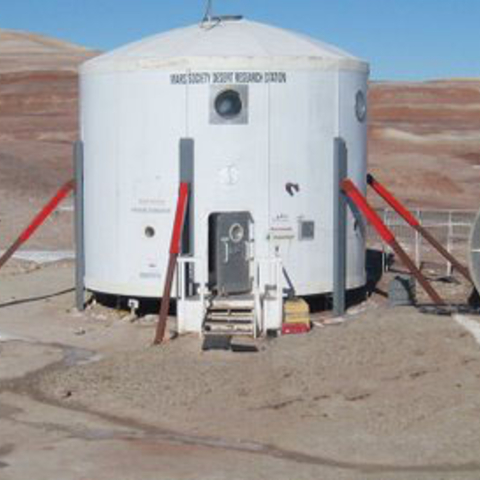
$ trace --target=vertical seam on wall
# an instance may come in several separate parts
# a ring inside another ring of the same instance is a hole
[[[267,200],[267,234],[269,234],[271,227],[271,127],[271,84],[267,84],[267,115],[268,121],[267,144],[267,183],[268,187]],[[268,240],[268,251],[270,251],[270,243]]]
[[[369,117],[370,113],[369,94],[369,76],[367,75],[365,86],[365,94],[367,109],[367,111],[364,128],[366,131],[366,137],[365,134],[363,138],[365,141],[364,152],[364,160],[365,170],[368,174],[369,143],[368,140]],[[365,192],[366,194],[367,188],[365,184]]]
[[[116,240],[115,245],[115,258],[119,259],[120,243],[122,240],[120,233],[120,194],[119,190],[120,186],[119,179],[119,166],[121,163],[119,160],[120,145],[119,144],[121,136],[119,130],[119,126],[120,122],[116,122],[117,125],[115,129],[115,172],[114,176],[115,180],[115,233]],[[117,111],[117,114],[115,118],[119,119],[122,112],[122,98],[119,102],[115,102],[115,107]],[[123,268],[123,263],[119,261],[117,273],[121,279],[122,278]],[[122,94],[123,93],[124,83],[124,77],[122,77],[120,81]]]
[[[338,70],[336,74],[336,106],[335,110],[336,118],[336,137],[340,137],[341,136],[340,127],[340,113],[341,99],[340,78],[340,70]]]
[[[78,95],[79,101],[77,119],[79,127],[79,139],[82,143],[83,157],[83,195],[85,195],[85,137],[84,124],[85,120],[84,115],[84,107],[83,107],[85,95],[84,92],[83,77],[79,74],[79,90]],[[85,222],[83,222],[83,235],[84,257],[84,280],[86,276],[85,249],[85,241],[86,237],[85,232]],[[83,212],[85,212],[86,205],[85,204],[85,196],[83,199]]]
[[[189,109],[189,94],[190,94],[188,81],[185,88],[185,138],[189,138]],[[192,70],[188,69],[187,68],[186,72],[187,76],[191,71]]]

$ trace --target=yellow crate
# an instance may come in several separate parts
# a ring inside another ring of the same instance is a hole
[[[310,309],[308,304],[305,300],[298,298],[290,300],[287,300],[284,305],[284,323],[295,323],[310,324]]]

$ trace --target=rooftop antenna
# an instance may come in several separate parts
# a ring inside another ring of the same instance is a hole
[[[203,20],[203,22],[211,22],[212,18],[213,4],[213,0],[207,0],[206,12],[205,13]]]
[[[217,25],[223,21],[237,21],[243,19],[243,15],[223,15],[217,16],[213,14],[213,0],[207,0],[206,9],[205,14],[201,23],[201,27],[207,24],[209,25],[208,29],[214,28]]]

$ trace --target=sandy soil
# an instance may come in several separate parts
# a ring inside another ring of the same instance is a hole
[[[315,330],[311,335],[285,338],[260,344],[259,354],[211,353],[200,354],[198,338],[185,338],[171,343],[165,348],[116,355],[98,363],[46,375],[41,381],[42,388],[52,396],[56,391],[73,393],[68,402],[139,420],[184,433],[199,433],[231,440],[272,444],[279,448],[361,464],[448,465],[475,463],[480,457],[480,399],[477,395],[480,384],[480,353],[478,344],[449,318],[422,316],[412,309],[382,310],[367,312],[342,326]]]
[[[8,480],[34,479],[113,479],[122,471],[128,479],[226,479],[261,478],[338,479],[477,479],[480,474],[480,400],[477,394],[480,384],[480,347],[469,332],[449,317],[424,315],[411,308],[388,309],[380,297],[373,297],[367,304],[354,308],[343,324],[316,329],[309,335],[257,341],[258,353],[202,352],[200,340],[194,336],[181,337],[160,348],[151,348],[154,324],[148,319],[131,323],[125,313],[119,314],[95,306],[82,316],[71,309],[72,293],[60,294],[72,286],[72,266],[67,261],[23,273],[12,268],[0,274],[0,465],[0,478]]]

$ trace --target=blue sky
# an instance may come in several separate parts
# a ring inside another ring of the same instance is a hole
[[[373,79],[410,80],[455,77],[480,77],[480,0],[227,0],[214,0],[215,13],[240,13],[252,19],[303,32],[345,49],[371,62]],[[206,0],[0,0],[0,28],[20,29],[49,35],[99,49],[106,50],[155,33],[199,21],[203,14]]]

